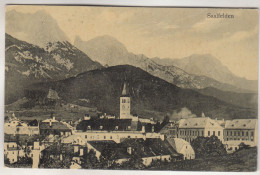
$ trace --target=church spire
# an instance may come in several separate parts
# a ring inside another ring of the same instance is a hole
[[[129,96],[129,92],[128,87],[126,82],[124,82],[124,84],[122,92],[122,96]]]

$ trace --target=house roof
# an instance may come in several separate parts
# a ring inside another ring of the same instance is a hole
[[[171,146],[167,141],[162,141],[162,140],[158,138],[155,139],[151,138],[144,140],[145,139],[135,138],[127,138],[121,141],[121,143],[117,143],[113,141],[89,141],[88,143],[92,145],[95,149],[102,153],[106,150],[110,150],[110,153],[107,155],[102,155],[109,158],[109,155],[114,154],[112,155],[116,155],[118,159],[127,158],[129,158],[131,155],[127,152],[127,148],[131,147],[131,149],[132,149],[138,153],[141,157],[150,157],[164,155],[170,155],[177,156],[181,155],[177,153]]]
[[[28,126],[38,126],[38,122],[35,118],[35,120],[28,121]]]
[[[80,121],[76,127],[77,130],[87,131],[88,130],[96,130],[115,131],[126,131],[135,130],[140,131],[142,130],[142,126],[145,126],[146,132],[151,132],[153,127],[153,124],[149,119],[147,120],[140,120],[143,121],[150,121],[150,123],[137,121],[137,126],[134,121],[133,123],[132,120],[133,119],[127,119],[109,118],[111,119],[105,118],[96,118],[92,117],[91,119],[87,120],[82,120],[81,123]],[[116,126],[118,127],[116,130]],[[99,127],[102,126],[102,128]],[[90,129],[89,127],[90,125]]]
[[[120,145],[113,141],[88,141],[88,143],[101,153],[102,156],[107,158],[110,159],[112,155],[116,157],[118,159],[129,158],[130,156],[127,152],[127,150],[123,148],[125,147],[120,147]]]
[[[163,141],[159,138],[148,138],[145,140],[141,138],[125,138],[121,143],[121,147],[131,147],[139,149],[144,148],[144,150],[140,152],[141,156],[143,157],[147,157],[163,155],[173,155],[178,156],[177,152],[170,146],[168,142],[164,141]]]
[[[225,129],[255,129],[257,126],[258,120],[256,119],[237,119],[233,120],[227,120],[225,125]]]
[[[211,119],[208,117],[201,117],[199,118],[193,118],[181,119],[179,122],[179,128],[207,128],[205,127],[217,128],[221,127],[219,123],[215,120]]]
[[[40,129],[43,130],[48,130],[46,129],[53,130],[62,130],[71,131],[71,129],[67,127],[67,126],[60,122],[53,122],[50,126],[50,123],[45,122],[41,122],[43,123],[40,123]]]
[[[118,130],[128,130],[128,126],[132,126],[131,125],[132,120],[130,119],[108,119],[92,118],[89,120],[84,120],[79,123],[76,128],[78,129],[76,130],[84,130],[82,131],[88,130],[88,126],[91,126],[90,130],[116,130],[115,128],[117,125],[118,127],[117,131]],[[104,128],[100,129],[100,127],[101,126]]]
[[[164,126],[163,126],[159,132],[165,134],[169,132],[169,129],[176,129],[176,124],[174,123],[168,123]]]
[[[190,145],[188,142],[180,138],[167,138],[167,140],[174,149],[178,152],[180,152],[183,147],[183,146],[188,145]]]

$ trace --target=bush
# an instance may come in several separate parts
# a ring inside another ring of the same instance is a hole
[[[201,137],[198,137],[191,142],[191,146],[192,146],[195,152],[195,154],[197,158],[201,158],[213,156],[213,157],[215,156],[226,155],[227,153],[225,148],[221,141],[215,136],[208,137],[204,137],[200,136]]]

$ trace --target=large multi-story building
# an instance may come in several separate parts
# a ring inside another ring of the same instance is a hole
[[[227,120],[225,124],[224,135],[224,141],[240,141],[250,143],[251,146],[257,145],[257,133],[258,123],[257,119],[237,119],[233,120]]]
[[[178,138],[181,138],[189,142],[190,142],[199,136],[209,137],[213,135],[217,136],[222,142],[223,140],[223,129],[224,129],[219,123],[217,120],[210,119],[209,117],[201,117],[199,118],[192,118],[182,119],[179,121],[178,130]]]

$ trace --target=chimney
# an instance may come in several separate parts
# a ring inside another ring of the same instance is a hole
[[[82,147],[80,150],[80,152],[79,156],[83,156],[84,152]]]
[[[146,126],[142,125],[142,130],[143,134],[145,131],[145,127]]]

